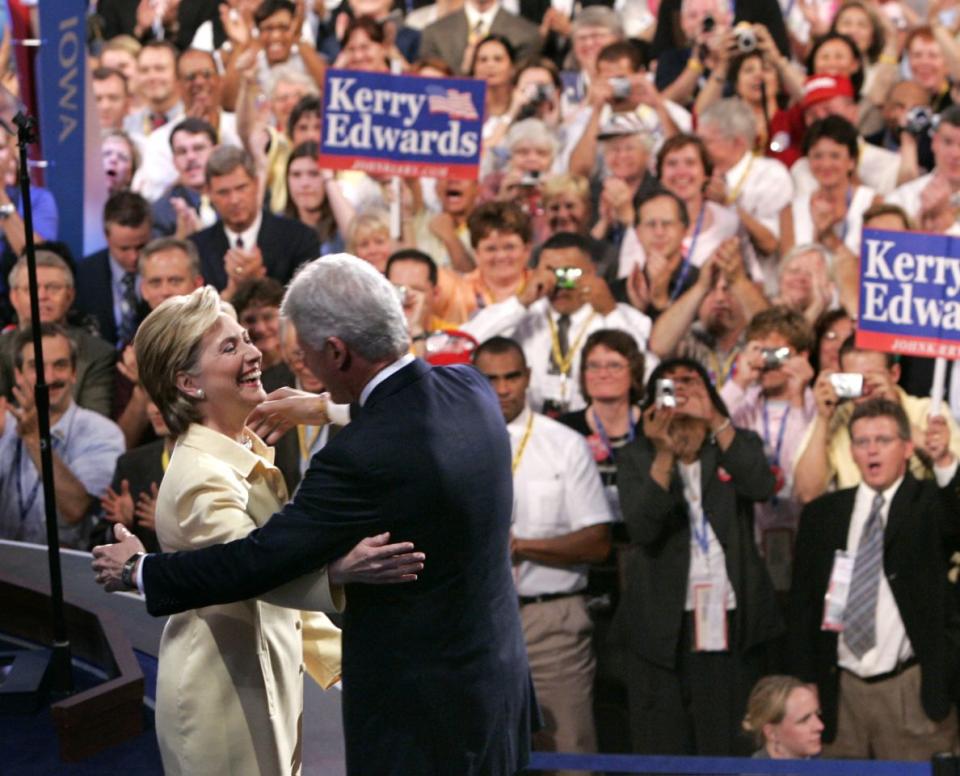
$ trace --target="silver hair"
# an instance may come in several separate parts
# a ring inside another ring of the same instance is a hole
[[[757,134],[756,119],[750,106],[740,98],[734,97],[720,100],[710,106],[700,114],[698,122],[701,127],[709,125],[721,131],[724,137],[729,139],[742,138],[746,140],[749,148],[754,146]]]
[[[602,5],[592,5],[585,8],[579,13],[575,15],[571,28],[571,35],[581,29],[591,27],[603,27],[619,38],[624,38],[624,30],[621,18],[614,10]]]
[[[782,275],[786,267],[795,259],[800,256],[810,253],[818,253],[823,258],[829,279],[833,280],[833,255],[827,247],[819,243],[814,242],[796,245],[786,254],[780,259],[778,267],[778,277]]]
[[[271,71],[266,92],[269,97],[272,98],[279,83],[283,82],[295,84],[302,86],[305,90],[305,94],[315,96],[319,96],[319,90],[315,81],[309,76],[301,70],[292,65],[287,64],[279,66]]]
[[[549,148],[555,158],[559,149],[559,144],[554,134],[544,122],[536,118],[529,118],[515,123],[508,132],[505,145],[512,151],[515,146],[521,143],[528,143],[540,148]]]
[[[394,360],[409,351],[410,343],[406,321],[398,294],[394,286],[370,264],[350,254],[341,253],[322,257],[303,266],[290,283],[281,306],[282,315],[292,320],[300,338],[315,350],[321,350],[330,337],[338,337],[352,350],[368,361]]]
[[[41,249],[36,249],[36,267],[51,267],[59,269],[64,273],[66,285],[72,288],[74,284],[73,273],[68,263],[60,256],[52,251]],[[12,289],[16,286],[21,271],[26,271],[28,263],[26,256],[22,256],[17,261],[8,274],[8,288]]]

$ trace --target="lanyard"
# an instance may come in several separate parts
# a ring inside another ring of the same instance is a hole
[[[846,237],[848,232],[849,226],[850,209],[853,195],[853,190],[851,186],[848,186],[846,191],[845,202],[846,206],[845,211],[845,216],[842,223],[841,233],[839,237],[841,243],[845,243]]]
[[[523,435],[519,443],[516,451],[513,457],[511,467],[512,474],[515,475],[520,463],[527,444],[531,435],[534,417],[534,413],[530,411]]]
[[[27,497],[25,504],[24,499],[21,468],[23,445],[22,440],[18,438],[16,446],[15,458],[15,462],[14,466],[16,474],[17,497],[19,514],[21,523],[25,522],[31,511],[36,500],[41,483],[39,475]]]
[[[689,250],[685,253],[685,264],[692,262],[694,255],[696,246],[702,226],[707,203],[702,201],[691,239]]]
[[[730,205],[734,204],[740,195],[748,177],[756,156],[751,151],[746,166],[738,181],[729,192],[727,198],[727,204]]]
[[[591,408],[593,418],[597,433],[609,454],[612,460],[615,458],[615,452],[605,428],[603,424],[595,410]],[[635,437],[635,431],[636,423],[633,416],[632,408],[628,408],[628,415],[629,427],[627,437],[627,443],[632,442]]]
[[[166,448],[166,444],[164,444],[161,454],[161,460],[162,468],[163,472],[166,472],[170,462],[170,454]]]
[[[313,446],[314,446],[323,428],[318,426],[311,438],[308,435],[307,428],[301,425],[297,425],[297,432],[301,461],[305,461],[309,460]]]
[[[777,441],[775,448],[771,446],[771,439],[768,407],[768,403],[764,399],[762,416],[763,422],[763,431],[764,441],[767,447],[772,450],[772,455],[768,458],[771,465],[779,467],[780,463],[780,457],[791,406],[788,405],[781,418]]]
[[[712,377],[718,391],[733,373],[739,351],[738,347],[734,349],[724,362],[721,363],[715,352],[711,350],[707,353],[711,364],[711,369],[707,373]]]
[[[709,530],[707,512],[701,508],[702,517],[700,523],[700,528],[698,531],[697,521],[692,519],[692,529],[696,542],[704,557],[708,557],[709,547]]]
[[[597,314],[593,310],[576,335],[565,356],[561,354],[559,337],[556,325],[548,310],[546,314],[551,336],[551,352],[562,376],[570,375],[573,360],[592,320]]]

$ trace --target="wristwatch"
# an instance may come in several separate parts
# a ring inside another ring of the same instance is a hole
[[[127,589],[136,590],[137,588],[136,580],[134,575],[139,561],[146,554],[142,552],[137,552],[125,561],[122,567],[121,574],[121,582]]]
[[[16,213],[16,208],[14,204],[8,202],[7,204],[0,205],[0,221],[5,220],[11,216]]]

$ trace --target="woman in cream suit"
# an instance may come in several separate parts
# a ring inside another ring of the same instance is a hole
[[[332,593],[325,571],[277,590],[266,600],[251,600],[195,610],[171,616],[164,629],[160,648],[156,711],[158,738],[166,774],[299,774],[301,765],[302,684],[304,667],[324,688],[336,683],[340,670],[340,632],[323,614],[281,607],[278,602],[328,611],[343,607],[339,588]],[[244,426],[248,414],[266,397],[260,382],[260,355],[241,326],[221,310],[219,297],[211,287],[165,301],[142,324],[135,341],[140,377],[178,440],[158,494],[156,530],[163,551],[187,550],[243,537],[265,521],[288,500],[283,477],[273,463],[273,451]]]

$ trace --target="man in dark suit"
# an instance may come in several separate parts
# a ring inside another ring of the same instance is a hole
[[[955,684],[960,665],[960,615],[949,591],[944,555],[957,547],[960,517],[957,507],[957,461],[950,451],[946,423],[925,441],[933,451],[938,481],[949,486],[941,493],[932,482],[915,480],[907,468],[913,449],[909,420],[898,403],[878,397],[856,406],[849,424],[852,452],[863,479],[860,486],[825,495],[808,504],[801,515],[791,596],[789,651],[793,673],[818,685],[824,724],[825,756],[925,761],[938,751],[956,751],[958,743]],[[837,596],[843,578],[849,579],[848,595]]]
[[[406,322],[395,289],[369,265],[351,256],[334,256],[312,263],[291,283],[282,310],[294,323],[307,366],[327,386],[334,401],[360,405],[350,424],[315,456],[292,502],[245,540],[189,553],[138,558],[138,542],[121,531],[122,543],[95,549],[97,578],[113,590],[141,575],[150,613],[157,615],[254,596],[340,557],[371,532],[390,531],[393,538],[410,540],[430,558],[415,583],[393,586],[348,585],[343,635],[343,704],[348,774],[482,774],[489,776],[513,774],[526,765],[535,709],[509,559],[509,529],[512,501],[509,442],[497,401],[484,378],[470,367],[433,368],[410,356]],[[335,562],[327,569],[334,583],[341,580]]]
[[[537,57],[541,46],[538,28],[527,20],[505,11],[496,0],[467,0],[463,9],[440,18],[425,28],[421,40],[419,55],[421,59],[439,58],[446,62],[457,75],[465,74],[470,63],[465,61],[465,52],[472,52],[477,44],[488,35],[499,35],[505,37],[514,49],[516,63]]]
[[[152,223],[151,208],[145,199],[138,194],[128,191],[120,191],[109,198],[104,208],[103,226],[107,244],[106,248],[82,259],[77,265],[76,278],[76,309],[94,318],[101,337],[119,349],[130,343],[140,321],[146,312],[140,293],[140,279],[137,273],[137,265],[141,250],[150,240]]]
[[[274,215],[260,206],[254,161],[244,150],[230,146],[220,146],[211,153],[207,162],[206,175],[207,187],[211,202],[220,219],[216,224],[190,236],[201,256],[201,272],[206,282],[219,290],[223,298],[230,300],[241,280],[268,275],[283,284],[289,283],[299,265],[321,255],[317,232],[299,221]]]

